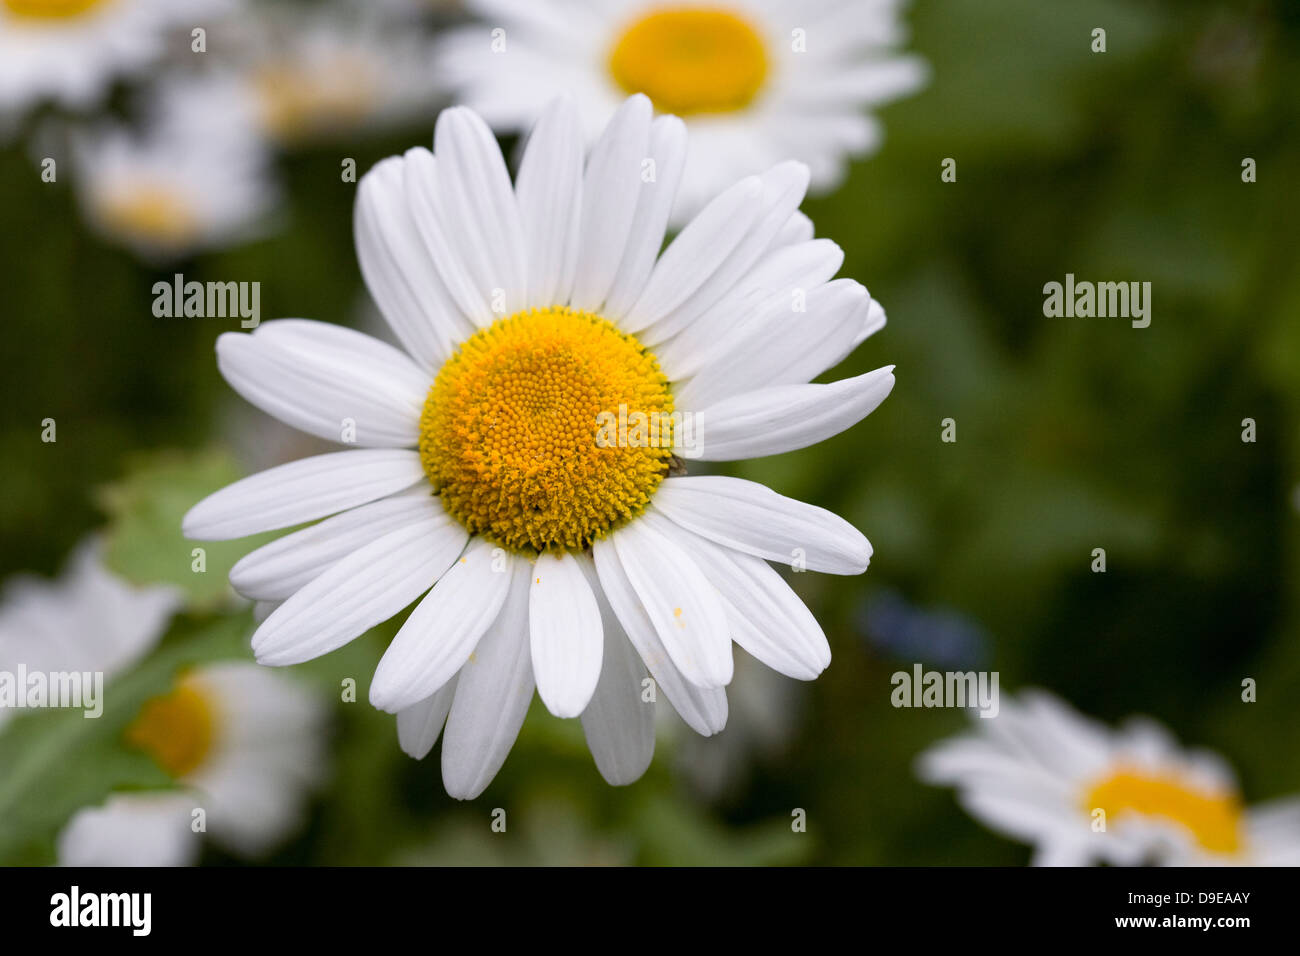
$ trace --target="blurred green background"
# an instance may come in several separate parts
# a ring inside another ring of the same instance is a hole
[[[1300,791],[1300,610],[1297,559],[1300,489],[1300,97],[1300,4],[1290,2],[919,0],[912,6],[913,48],[931,62],[933,81],[925,92],[883,110],[886,144],[837,193],[804,204],[818,231],[846,249],[845,274],[863,281],[889,312],[889,326],[844,363],[834,377],[897,363],[898,387],[863,424],[815,448],[725,469],[842,513],[872,539],[876,558],[864,578],[792,577],[831,638],[834,663],[813,685],[754,677],[753,716],[734,704],[731,727],[711,741],[665,736],[647,778],[630,788],[609,789],[594,770],[577,726],[534,710],[501,774],[479,801],[460,805],[442,793],[436,755],[419,764],[399,752],[391,719],[365,704],[364,689],[393,626],[301,669],[329,688],[357,676],[361,703],[337,705],[334,782],[316,800],[309,828],[270,862],[339,864],[396,862],[962,864],[1026,862],[1029,850],[991,835],[911,772],[917,752],[966,723],[960,712],[892,709],[889,675],[917,661],[997,669],[1003,691],[1042,685],[1103,720],[1143,712],[1163,720],[1184,742],[1219,749],[1238,770],[1248,802]],[[151,284],[168,276],[261,281],[263,317],[299,316],[355,325],[362,286],[351,243],[353,185],[339,182],[339,157],[355,156],[359,169],[431,136],[424,125],[363,142],[294,152],[280,162],[290,195],[288,224],[275,238],[153,270],[87,233],[67,183],[47,185],[23,146],[0,151],[0,300],[4,329],[0,573],[56,571],[79,538],[108,521],[137,524],[131,546],[187,569],[189,549],[169,522],[226,477],[216,459],[158,458],[167,448],[194,454],[229,444],[236,398],[217,375],[212,342],[238,320],[153,318]],[[1120,319],[1044,318],[1042,286],[1070,272],[1080,279],[1152,282],[1152,325],[1141,330]],[[509,842],[491,836],[485,820],[496,805],[517,813]],[[900,607],[922,621],[905,641],[887,632]],[[807,834],[790,833],[792,809],[807,810]],[[39,441],[45,417],[58,420],[57,444]],[[1258,703],[1240,701],[1243,678],[1258,680]],[[1107,53],[1090,51],[1092,28],[1107,29]],[[1091,573],[1092,549],[1106,548],[1107,573]],[[940,441],[942,419],[956,419],[957,442]],[[1242,183],[1243,158],[1257,161],[1258,182]],[[956,159],[957,182],[941,182],[941,161]],[[1257,441],[1242,442],[1242,419],[1257,422]],[[152,481],[173,499],[131,493]],[[954,645],[936,621],[963,632]]]

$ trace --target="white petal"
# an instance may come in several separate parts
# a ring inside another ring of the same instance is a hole
[[[810,291],[804,303],[806,311],[797,311],[793,301],[778,302],[745,324],[743,335],[731,338],[730,348],[711,358],[702,369],[688,381],[673,390],[680,406],[699,408],[731,396],[763,387],[807,382],[843,359],[851,349],[869,314],[871,300],[866,289],[852,279],[837,279]]]
[[[647,154],[653,109],[649,100],[643,95],[634,95],[621,105],[590,152],[583,188],[583,206],[579,257],[571,304],[579,310],[599,311],[614,284],[628,244],[642,186],[642,163]]]
[[[655,507],[677,524],[718,543],[769,560],[798,565],[814,571],[839,574],[859,574],[867,569],[872,551],[868,540],[845,520],[827,510],[783,496],[758,483],[724,476],[692,476],[666,479],[653,497]]]
[[[576,268],[582,205],[583,141],[577,112],[570,98],[556,99],[541,116],[528,139],[517,177],[516,194],[527,249],[528,281],[527,307],[544,308],[568,301]]]
[[[621,786],[635,782],[642,776],[652,760],[654,749],[654,701],[644,699],[647,668],[628,638],[595,579],[596,573],[591,561],[584,556],[580,560],[597,596],[604,630],[604,650],[601,674],[593,697],[581,716],[585,737],[598,769],[604,779],[612,785]]]
[[[325,454],[288,463],[245,478],[204,498],[185,515],[181,527],[187,538],[203,540],[227,540],[315,520],[396,493],[424,479],[423,470],[418,453],[412,450],[360,449]]]
[[[731,680],[733,663],[729,630],[720,595],[709,583],[692,558],[673,542],[641,521],[635,520],[613,533],[608,539],[614,546],[620,563],[669,654],[687,680],[704,687],[723,687]]]
[[[461,668],[502,607],[509,585],[514,558],[477,536],[458,560],[409,616],[383,656],[372,681],[369,697],[373,707],[395,713],[435,693]]]
[[[404,752],[416,760],[422,760],[432,749],[442,730],[452,704],[458,681],[454,677],[431,696],[397,713],[397,728],[399,745]]]
[[[468,534],[445,515],[424,516],[346,556],[292,595],[256,631],[251,642],[259,663],[274,665],[301,663],[336,649],[405,608],[436,581],[459,556]]]
[[[686,126],[677,116],[660,116],[651,125],[647,158],[654,162],[655,176],[652,182],[643,182],[625,253],[613,286],[602,308],[602,313],[617,322],[628,312],[644,290],[662,247],[666,230],[685,164],[687,145]]]
[[[642,294],[620,322],[620,327],[630,332],[640,332],[659,322],[685,303],[719,271],[728,258],[743,242],[759,215],[763,186],[760,177],[752,176],[742,180],[719,195],[682,229],[658,260]]]
[[[230,573],[231,584],[243,595],[254,600],[281,602],[343,558],[377,539],[422,518],[446,513],[428,487],[415,486],[412,490],[352,509],[280,538],[250,553],[235,564]]]
[[[601,673],[602,640],[600,612],[593,593],[576,559],[566,551],[556,555],[542,554],[533,565],[529,601],[529,624],[532,662],[539,695],[546,706],[558,718],[578,717],[588,705]]]
[[[613,546],[606,538],[593,544],[593,556],[600,583],[600,593],[614,612],[625,634],[672,705],[687,724],[700,735],[707,736],[720,732],[725,726],[728,713],[727,700],[724,687],[702,688],[685,679],[672,661],[631,584]]]
[[[447,723],[442,753],[442,776],[448,794],[457,799],[472,799],[480,795],[501,768],[518,735],[532,699],[534,685],[528,633],[530,567],[527,561],[513,561],[509,590],[501,611],[457,676],[457,691]]]
[[[895,382],[892,365],[862,375],[828,384],[799,384],[766,388],[727,398],[693,414],[692,448],[675,449],[679,455],[713,461],[722,461],[755,458],[786,452],[816,444],[850,427],[875,410],[891,392]]]
[[[413,447],[417,443],[420,414],[432,379],[401,352],[356,331],[314,322],[280,320],[262,324],[253,334],[224,333],[217,340],[218,367],[228,383],[245,399],[294,428],[330,441],[341,442],[347,439],[362,447]],[[287,321],[301,324],[304,342],[286,342],[275,336],[275,326]],[[331,330],[317,337],[317,327]]]
[[[759,177],[761,192],[748,227],[726,251],[726,256],[698,287],[643,332],[641,338],[648,344],[656,344],[673,336],[706,314],[750,271],[770,247],[805,195],[809,180],[809,168],[801,163],[789,161],[778,164]]]
[[[390,157],[377,164],[360,180],[354,215],[354,238],[360,267],[370,295],[408,353],[428,372],[438,369],[458,344],[474,330],[452,304],[452,299],[422,241],[405,194],[403,158]]]
[[[766,254],[738,284],[711,309],[653,351],[670,381],[680,381],[690,377],[712,361],[731,351],[735,343],[746,339],[749,324],[773,309],[782,307],[787,313],[796,300],[796,293],[803,296],[830,280],[842,265],[844,254],[840,247],[830,240],[822,239],[775,248]]]
[[[801,680],[814,680],[830,663],[831,651],[823,631],[812,614],[781,576],[762,559],[717,545],[664,519],[653,506],[643,517],[697,558],[699,566],[723,597],[733,638],[742,648],[764,664],[783,675]]]
[[[435,154],[439,172],[435,185],[436,201],[447,233],[454,238],[458,258],[477,289],[493,303],[503,293],[501,315],[510,315],[523,308],[527,278],[522,228],[514,192],[499,146],[484,121],[466,107],[452,107],[441,112],[435,126]]]

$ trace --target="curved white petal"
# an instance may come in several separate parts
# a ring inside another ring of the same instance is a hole
[[[582,132],[576,108],[570,98],[564,97],[555,101],[546,109],[531,132],[521,161],[515,189],[526,246],[528,275],[526,307],[544,308],[568,301],[576,269],[582,206],[583,150]]]
[[[259,601],[281,602],[347,555],[383,536],[422,518],[442,514],[447,522],[452,523],[429,488],[417,486],[411,490],[352,509],[277,539],[251,552],[235,564],[230,573],[231,584],[244,596]]]
[[[589,155],[583,188],[583,204],[578,265],[571,300],[572,307],[586,311],[599,311],[614,284],[627,247],[642,188],[642,163],[647,154],[653,109],[648,97],[636,95],[627,99],[617,110]]]
[[[803,311],[792,301],[772,303],[751,321],[745,323],[743,335],[731,337],[729,348],[711,358],[691,379],[673,389],[680,408],[703,407],[725,398],[763,387],[808,382],[843,359],[850,352],[869,315],[871,300],[865,288],[852,279],[836,279],[810,291],[802,303]]]
[[[515,560],[512,565],[510,586],[503,607],[457,676],[457,691],[447,723],[442,753],[442,777],[448,794],[457,799],[472,799],[481,794],[501,768],[518,735],[531,702],[534,686],[528,631],[530,569],[527,561]]]
[[[456,691],[457,678],[453,678],[431,696],[398,712],[396,721],[399,745],[407,755],[417,760],[423,760],[432,749],[442,731]]]
[[[400,351],[351,329],[300,320],[280,320],[264,323],[252,334],[225,333],[218,337],[216,350],[219,369],[229,384],[245,399],[290,426],[329,441],[353,443],[363,447],[414,447],[418,440],[419,422],[425,396],[433,380]],[[274,333],[282,321],[298,325],[298,335],[289,342]]]
[[[198,502],[183,518],[182,529],[186,537],[201,540],[227,540],[311,521],[391,495],[424,479],[423,470],[418,453],[412,450],[356,449],[315,456],[278,466],[235,482]]]
[[[762,389],[724,399],[694,414],[691,448],[677,449],[679,455],[713,461],[723,461],[763,457],[807,447],[822,441],[852,426],[876,409],[890,393],[895,383],[892,365],[862,375],[828,384],[795,384]]]
[[[731,680],[733,665],[729,630],[721,598],[691,557],[673,542],[640,520],[634,520],[609,536],[624,571],[664,646],[685,678],[702,687],[722,687]]]
[[[643,775],[654,755],[654,697],[646,699],[647,670],[645,665],[627,636],[599,586],[594,566],[588,557],[579,558],[599,604],[604,634],[604,650],[601,674],[594,695],[581,716],[585,737],[599,772],[608,783],[616,787],[633,783]]]
[[[643,179],[626,249],[614,283],[602,307],[602,313],[616,323],[628,312],[644,290],[663,245],[665,234],[686,160],[687,138],[686,125],[677,117],[669,115],[656,118],[651,125],[647,159],[654,163],[654,177],[647,182]]]
[[[532,568],[528,616],[533,670],[539,695],[546,706],[558,718],[578,717],[589,703],[601,673],[602,641],[600,612],[593,593],[575,557],[566,551],[557,555],[545,554],[539,556]]]
[[[335,563],[278,607],[255,632],[251,644],[260,664],[285,665],[307,661],[340,647],[403,609],[425,591],[451,566],[463,548],[468,534],[444,515],[433,514],[422,517],[368,544]]]
[[[858,574],[866,570],[872,551],[868,540],[849,523],[830,511],[780,495],[760,483],[722,476],[691,476],[665,479],[655,493],[654,506],[674,522],[710,540],[748,554],[825,573]]]
[[[473,651],[480,638],[495,619],[505,599],[515,559],[478,536],[472,539],[466,550],[412,612],[381,659],[370,687],[369,697],[373,707],[395,713],[433,694],[457,673]]]
[[[501,151],[489,128],[479,116],[465,107],[452,107],[439,114],[435,128],[435,155],[438,166],[434,197],[446,231],[454,239],[456,255],[475,286],[497,310],[495,318],[512,314],[523,308],[527,278],[523,234],[516,199]]]
[[[813,615],[781,576],[762,559],[718,545],[675,524],[659,514],[653,506],[644,517],[698,559],[698,564],[723,597],[733,638],[742,648],[764,664],[783,675],[801,680],[814,680],[830,663],[831,651],[824,633]]]
[[[360,268],[371,297],[405,349],[427,371],[435,371],[451,355],[457,345],[474,330],[457,309],[422,241],[405,194],[404,158],[388,157],[377,164],[360,180],[354,214],[354,239]]]
[[[607,538],[595,542],[593,546],[594,563],[599,577],[600,593],[613,611],[624,633],[673,707],[688,725],[699,734],[709,737],[725,728],[728,712],[725,689],[721,687],[707,688],[698,686],[685,679],[666,650],[629,580],[612,543]]]

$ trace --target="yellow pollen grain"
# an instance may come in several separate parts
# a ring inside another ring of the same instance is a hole
[[[212,706],[205,691],[192,679],[183,679],[172,691],[147,701],[138,716],[125,732],[128,743],[145,751],[165,770],[175,778],[181,778],[200,767],[211,752],[215,734],[215,722]]]
[[[607,65],[616,84],[627,93],[642,93],[649,97],[659,111],[684,116],[733,112],[747,108],[761,92],[770,68],[764,40],[751,24],[730,10],[713,6],[675,5],[655,9],[626,28],[615,43]]]
[[[0,0],[4,7],[14,16],[23,18],[49,20],[70,19],[82,16],[105,1],[103,0]]]
[[[1085,807],[1089,813],[1097,808],[1104,809],[1108,821],[1129,814],[1158,818],[1184,826],[1202,848],[1213,853],[1232,854],[1241,848],[1243,811],[1239,798],[1232,793],[1203,790],[1171,776],[1154,775],[1134,770],[1122,769],[1090,786],[1085,799]]]
[[[425,472],[448,512],[470,531],[516,552],[582,551],[607,531],[640,514],[667,473],[671,459],[671,428],[655,443],[597,441],[601,419],[620,413],[671,416],[674,401],[654,355],[601,316],[560,307],[516,313],[476,333],[445,363],[429,393],[420,422],[419,449]]]

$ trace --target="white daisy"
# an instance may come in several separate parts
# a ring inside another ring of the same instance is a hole
[[[1033,845],[1037,865],[1083,865],[1094,861],[1128,866],[1151,862],[1173,865],[1300,865],[1300,799],[1252,808],[1244,807],[1232,770],[1215,754],[1181,748],[1159,724],[1139,717],[1116,731],[1081,716],[1051,695],[1030,691],[1003,703],[996,718],[975,718],[976,731],[938,744],[921,757],[918,768],[923,780],[957,787],[962,807],[995,831]]]
[[[585,133],[593,140],[619,102],[630,93],[648,94],[658,110],[685,118],[693,141],[673,220],[683,221],[736,178],[792,157],[810,166],[814,191],[830,191],[843,179],[848,158],[875,152],[883,133],[867,110],[920,88],[928,75],[922,60],[893,53],[905,38],[897,0],[730,0],[698,3],[664,0],[467,0],[482,22],[451,34],[439,58],[459,101],[477,110],[495,129],[519,130],[557,93],[570,92],[578,103]]]
[[[183,865],[198,857],[202,837],[193,827],[196,807],[204,811],[206,828],[216,843],[246,856],[263,852],[298,825],[304,796],[323,768],[322,739],[324,711],[316,697],[291,680],[250,663],[236,662],[202,666],[182,676],[171,691],[147,703],[126,730],[126,742],[145,751],[175,777],[182,790],[115,794],[103,806],[78,812],[57,840],[60,862],[76,865]],[[101,671],[106,679],[104,711],[113,709],[112,678],[141,660],[158,644],[181,600],[172,588],[131,586],[103,566],[97,543],[91,541],[78,550],[64,575],[55,583],[20,577],[7,584],[0,612],[0,670],[13,672],[20,665],[28,672]],[[11,712],[0,707],[0,727]]]
[[[465,107],[444,111],[437,121],[434,153],[419,148],[378,163],[360,182],[355,221],[358,258],[370,291],[406,352],[345,328],[304,320],[278,320],[217,339],[218,364],[227,381],[250,402],[305,432],[360,447],[301,460],[246,478],[198,503],[183,520],[189,538],[226,539],[323,520],[250,553],[231,572],[232,585],[252,599],[281,603],[253,635],[256,657],[272,666],[298,663],[334,650],[418,600],[379,665],[369,692],[374,706],[397,714],[402,745],[416,756],[427,753],[445,724],[442,776],[451,795],[471,798],[487,787],[513,744],[534,689],[557,717],[581,717],[599,771],[613,784],[629,783],[645,770],[653,750],[652,700],[661,692],[696,731],[708,735],[723,728],[733,640],[782,674],[810,680],[829,664],[829,646],[815,620],[767,559],[840,575],[864,572],[872,550],[858,530],[831,513],[734,477],[683,477],[674,444],[693,420],[703,424],[702,458],[729,460],[802,448],[843,430],[876,408],[893,386],[892,367],[826,385],[807,384],[884,324],[884,314],[858,282],[832,278],[843,257],[798,211],[809,173],[787,162],[724,191],[660,253],[686,146],[685,125],[635,95],[621,107],[585,162],[577,111],[567,99],[550,105],[531,134],[514,186],[487,124]],[[660,440],[629,434],[601,442],[601,413],[658,416]]]
[[[0,0],[0,116],[16,114],[33,103],[49,99],[77,109],[96,104],[116,75],[140,71],[163,54],[166,31],[173,27],[203,26],[203,18],[231,6],[223,0]],[[189,50],[188,37],[183,48]]]
[[[204,831],[225,850],[245,858],[263,855],[302,825],[307,793],[319,783],[324,766],[324,708],[316,695],[289,679],[251,663],[229,662],[200,667],[182,677],[171,692],[149,701],[127,731],[127,741],[147,752],[177,780],[177,791],[114,794],[101,806],[81,810],[69,821],[58,838],[59,863],[74,866],[180,866],[195,863],[201,850]]]
[[[226,45],[233,53],[205,78],[208,85],[240,98],[253,124],[271,141],[284,147],[409,122],[432,119],[445,97],[445,87],[436,68],[431,39],[421,30],[394,24],[374,12],[326,7],[322,12],[280,11],[268,7],[233,23]],[[172,93],[177,109],[201,118],[202,110],[193,103],[193,88]]]
[[[270,170],[270,158],[238,101],[205,87],[200,94],[196,84],[181,82],[176,87],[196,90],[191,110],[179,111],[171,97],[151,101],[142,135],[113,124],[75,132],[71,140],[75,187],[80,205],[89,224],[108,240],[122,244],[147,261],[159,262],[257,239],[273,229],[282,193]]]

